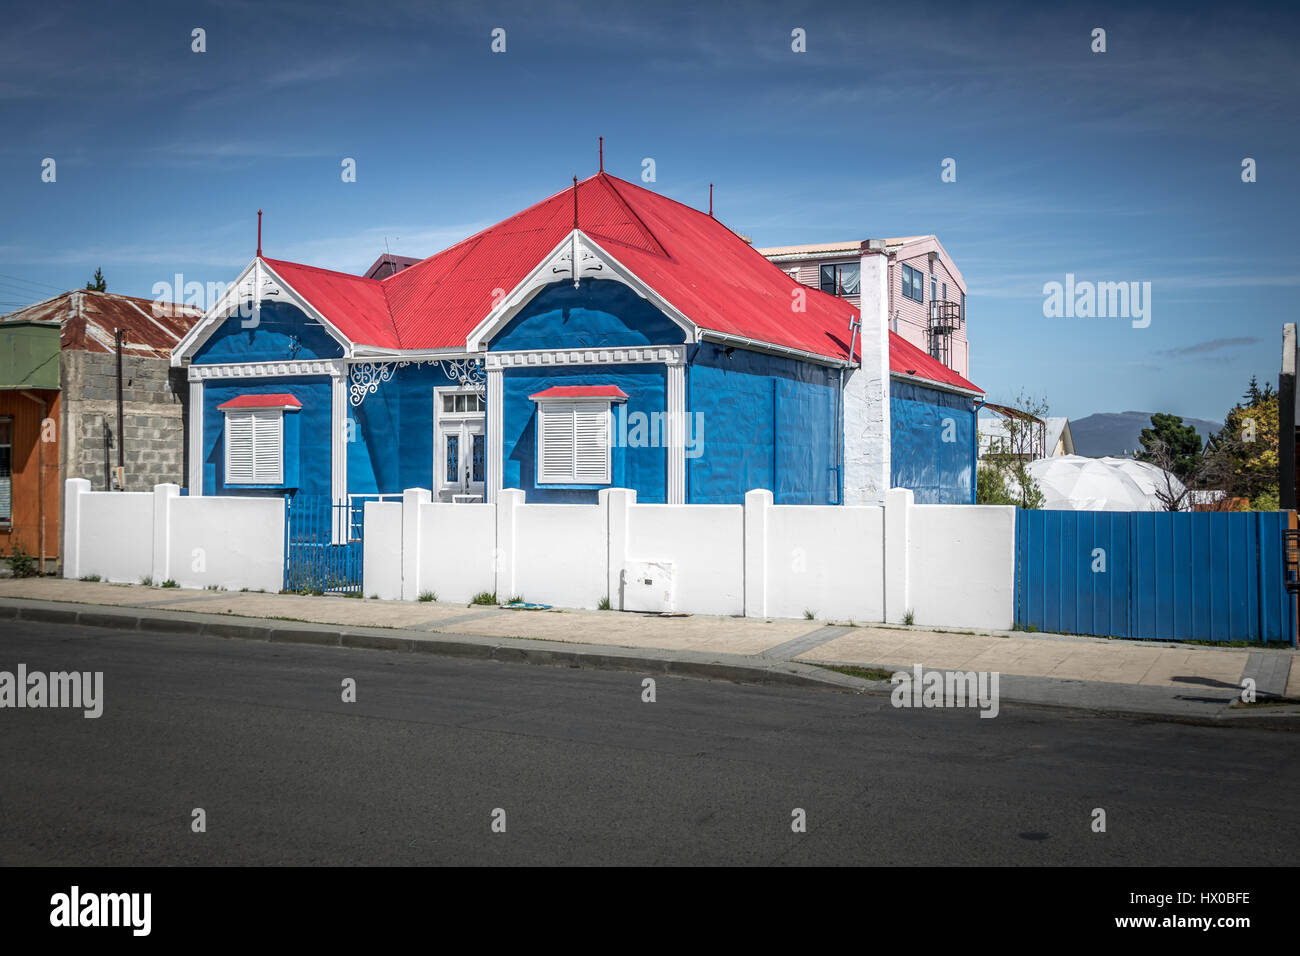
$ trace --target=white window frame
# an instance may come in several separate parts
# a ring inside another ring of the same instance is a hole
[[[224,485],[249,486],[254,485],[281,486],[284,482],[284,455],[285,449],[284,408],[236,408],[224,410]],[[279,452],[276,471],[273,477],[257,474],[256,435],[255,421],[259,418],[275,420]],[[250,450],[251,472],[247,478],[231,475],[231,423],[234,418],[246,418],[253,424],[252,445]]]
[[[612,485],[612,454],[614,431],[612,410],[613,400],[607,397],[594,398],[571,397],[551,399],[536,399],[537,410],[536,459],[536,485]],[[589,411],[596,407],[602,413],[605,426],[603,465],[603,474],[599,476],[578,474],[578,440],[576,416],[579,408]],[[544,441],[546,419],[550,416],[570,416],[574,422],[572,467],[566,475],[547,470]]]

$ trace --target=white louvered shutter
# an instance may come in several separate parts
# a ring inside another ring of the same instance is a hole
[[[278,484],[282,482],[283,434],[282,428],[283,411],[256,411],[252,415],[254,436],[253,479],[254,483]]]
[[[573,404],[547,403],[540,406],[539,465],[539,481],[551,483],[568,482],[573,481],[574,467],[574,408]]]
[[[543,403],[539,409],[539,482],[546,483],[600,484],[610,482],[610,442],[609,405],[602,402],[576,402],[572,403]]]
[[[232,412],[226,415],[226,484],[280,484],[283,480],[283,413],[278,410],[256,410],[245,412]]]
[[[610,479],[609,473],[610,456],[608,428],[609,406],[597,401],[574,405],[575,456],[574,478],[577,483],[608,483]]]
[[[226,455],[225,480],[227,484],[243,484],[252,483],[254,479],[254,464],[253,451],[254,431],[252,415],[245,413],[233,413],[226,416]]]

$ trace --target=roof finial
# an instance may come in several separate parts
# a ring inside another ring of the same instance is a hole
[[[715,184],[710,183],[709,202],[709,214],[712,218],[713,214],[713,185]]]
[[[603,135],[599,137],[599,171],[603,174]]]
[[[574,229],[579,228],[578,217],[578,179],[575,173],[573,177],[573,193],[574,215]]]
[[[262,256],[261,235],[262,229],[262,210],[258,209],[258,224],[256,257],[260,259]]]

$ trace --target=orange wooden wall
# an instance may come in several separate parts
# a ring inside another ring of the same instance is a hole
[[[0,390],[0,417],[13,418],[13,478],[12,497],[13,523],[9,530],[0,530],[0,555],[9,555],[16,540],[28,554],[37,555],[40,535],[38,487],[43,486],[45,512],[46,558],[55,558],[59,555],[60,535],[60,392],[47,390],[29,390],[26,396],[18,390]],[[41,406],[27,395],[39,395],[47,401],[46,415],[54,422],[54,440],[46,443],[44,449],[44,482],[38,477],[38,444],[41,438]]]

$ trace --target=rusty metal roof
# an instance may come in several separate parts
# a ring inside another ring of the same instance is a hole
[[[172,349],[202,316],[202,311],[193,307],[89,290],[75,290],[0,316],[0,321],[57,322],[61,325],[61,348],[112,353],[115,349],[114,329],[123,329],[126,353],[168,358]]]

